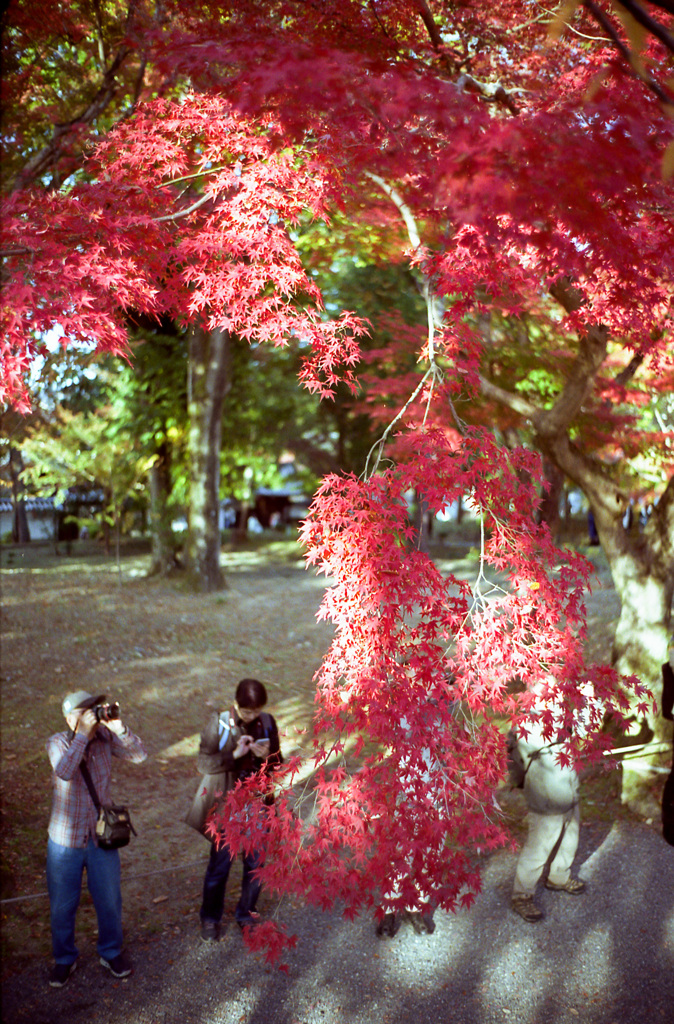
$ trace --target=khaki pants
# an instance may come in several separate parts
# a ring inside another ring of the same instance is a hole
[[[562,885],[568,881],[572,864],[577,850],[579,835],[579,807],[577,803],[571,810],[564,814],[544,815],[528,811],[528,835],[519,857],[517,865],[513,892],[532,895],[546,865],[550,861],[548,880],[554,884]]]

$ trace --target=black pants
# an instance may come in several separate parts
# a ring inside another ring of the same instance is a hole
[[[223,845],[218,850],[213,843],[203,885],[203,899],[200,915],[202,921],[220,922],[223,913],[226,885],[233,859],[227,846]],[[261,865],[263,858],[262,853],[254,851],[250,855],[243,855],[243,874],[241,894],[235,913],[236,920],[241,924],[250,923],[262,886],[260,881],[252,877],[253,871]]]

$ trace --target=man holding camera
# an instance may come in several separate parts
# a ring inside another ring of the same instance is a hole
[[[78,952],[75,942],[75,917],[80,898],[83,871],[86,867],[88,887],[94,903],[98,924],[98,951],[101,964],[119,979],[130,975],[133,969],[122,952],[121,889],[119,850],[99,848],[96,831],[98,812],[81,768],[87,770],[101,805],[111,805],[110,792],[112,757],[119,757],[138,764],[147,758],[141,739],[123,725],[118,705],[106,703],[106,696],[93,696],[84,690],[65,696],[61,707],[69,729],[49,737],[46,747],[53,770],[53,797],[50,821],[47,860],[47,880],[50,903],[52,942],[55,964],[49,982],[52,987],[63,987],[75,968]]]

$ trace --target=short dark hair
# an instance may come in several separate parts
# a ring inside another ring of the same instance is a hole
[[[267,694],[266,689],[263,683],[256,679],[247,678],[240,681],[237,687],[235,696],[237,704],[243,708],[250,709],[264,706],[267,702]]]

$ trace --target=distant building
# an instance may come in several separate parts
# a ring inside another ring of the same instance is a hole
[[[53,498],[45,498],[25,497],[24,503],[31,540],[53,540],[57,523],[54,502]],[[0,498],[0,538],[4,539],[7,535],[12,533],[14,518],[14,505],[12,500],[8,498]]]
[[[103,491],[99,490],[74,490],[67,491],[62,503],[56,504],[54,498],[24,496],[23,500],[31,540],[56,540],[65,541],[77,539],[79,533],[79,525],[69,517],[93,518],[102,510],[105,498]],[[10,498],[0,498],[0,539],[12,533],[14,516],[14,504]]]

